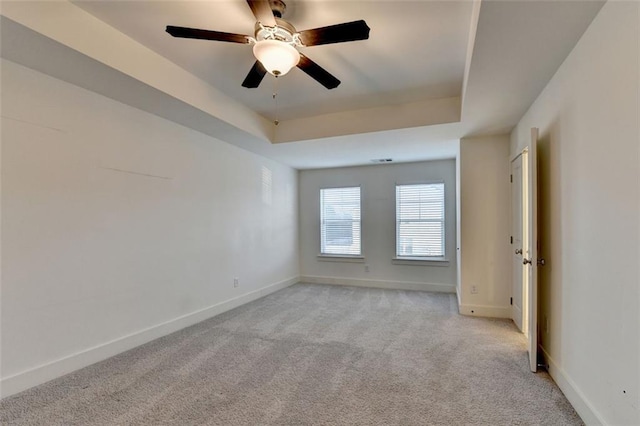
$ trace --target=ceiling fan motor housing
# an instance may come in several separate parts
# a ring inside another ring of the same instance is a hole
[[[297,46],[301,45],[299,38],[295,36],[298,33],[294,26],[284,19],[276,18],[277,27],[266,27],[258,22],[255,26],[255,40],[258,41],[269,39],[276,40],[292,44]]]

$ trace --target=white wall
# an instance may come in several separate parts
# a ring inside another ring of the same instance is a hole
[[[450,160],[435,161],[299,171],[301,272],[303,281],[326,283],[454,292],[456,283],[455,226],[455,160]],[[446,257],[450,261],[444,266],[421,266],[391,263],[395,253],[395,184],[416,183],[431,181],[445,181]],[[361,186],[362,224],[362,252],[365,259],[363,263],[318,260],[320,249],[320,233],[319,196],[321,187]],[[365,264],[369,266],[369,272],[365,272]]]
[[[477,138],[465,138],[460,141],[459,169],[460,179],[460,271],[458,296],[460,313],[468,315],[510,318],[511,314],[510,298],[511,294],[510,229],[509,137],[501,136]],[[472,286],[477,288],[477,293],[472,293]]]
[[[6,396],[203,319],[297,281],[299,274],[297,217],[297,171],[176,124],[10,62],[2,60],[2,219],[1,358],[2,396]],[[239,288],[233,287],[233,277],[239,277]]]
[[[540,271],[540,326],[541,340],[552,375],[587,424],[640,425],[640,266],[640,207],[639,66],[639,3],[615,1],[605,5],[567,59],[511,134],[511,150],[514,154],[525,145],[532,126],[541,129],[538,151],[539,165],[540,223],[541,253],[548,263]]]

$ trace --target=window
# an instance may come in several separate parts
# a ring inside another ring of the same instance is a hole
[[[360,196],[360,187],[346,187],[344,188],[331,188],[321,189],[321,254],[356,256],[361,255],[361,219]]]
[[[434,183],[430,184],[396,185],[396,257],[417,258],[444,257],[444,227],[445,223],[444,208],[444,183]]]

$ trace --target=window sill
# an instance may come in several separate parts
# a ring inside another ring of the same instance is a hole
[[[334,262],[360,263],[366,262],[364,256],[337,255],[325,254],[320,254],[316,256],[319,261]]]
[[[399,265],[425,266],[431,266],[448,267],[450,264],[449,260],[445,258],[436,257],[432,258],[424,257],[393,257],[392,260],[392,264]]]

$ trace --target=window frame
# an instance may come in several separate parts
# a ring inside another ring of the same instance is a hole
[[[447,210],[446,206],[447,194],[447,186],[444,180],[429,181],[398,183],[395,184],[395,241],[394,256],[392,259],[392,264],[407,265],[419,265],[446,266],[450,263],[447,257],[447,243],[446,239],[447,233],[446,229],[447,225]],[[399,243],[400,233],[399,225],[401,221],[398,215],[398,190],[400,187],[413,186],[423,186],[426,185],[442,185],[442,220],[433,220],[442,224],[441,228],[442,254],[434,256],[409,256],[399,254]]]
[[[321,187],[319,191],[319,244],[319,249],[318,259],[324,261],[353,262],[364,262],[363,247],[362,216],[363,212],[362,205],[362,185],[346,185],[344,186],[337,186]],[[358,198],[359,220],[352,220],[352,223],[358,223],[359,227],[359,254],[343,253],[332,253],[324,252],[323,249],[327,250],[323,243],[323,234],[326,238],[326,227],[324,234],[323,232],[324,222],[323,191],[345,189],[358,189]]]

